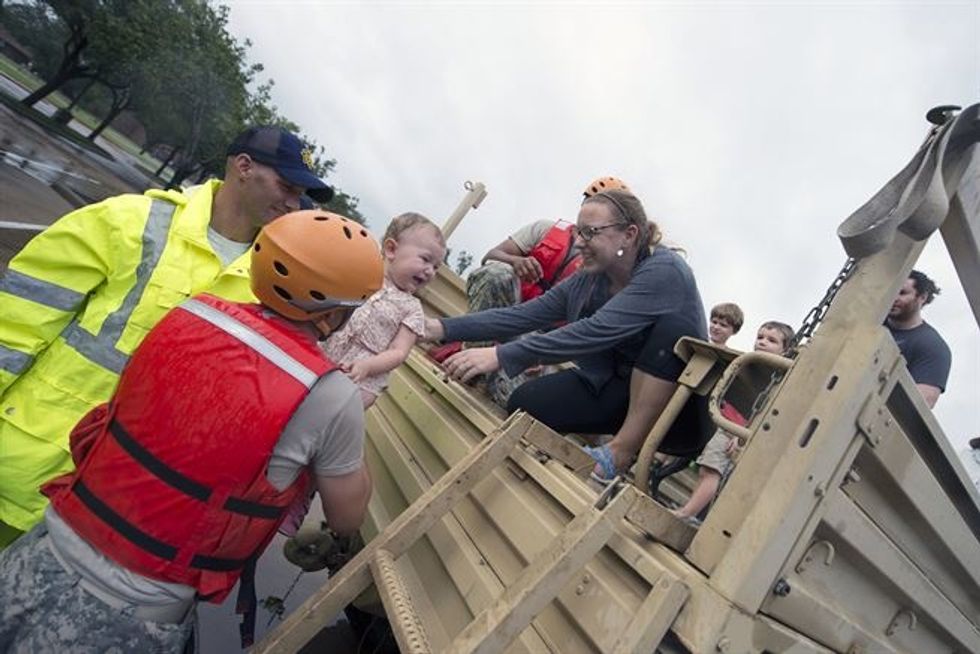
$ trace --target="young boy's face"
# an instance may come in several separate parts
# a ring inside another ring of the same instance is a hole
[[[785,351],[786,345],[782,333],[777,329],[765,327],[761,327],[758,331],[754,347],[754,351],[762,351],[780,355]]]
[[[727,341],[734,333],[734,326],[725,318],[713,315],[710,319],[709,330],[709,338],[712,343],[719,345],[724,345]]]

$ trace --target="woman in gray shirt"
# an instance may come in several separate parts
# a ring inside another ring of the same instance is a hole
[[[507,410],[524,410],[556,431],[589,434],[615,433],[608,445],[586,449],[597,460],[596,476],[606,479],[628,468],[675,389],[684,364],[673,352],[674,343],[683,335],[706,339],[704,310],[692,271],[675,251],[658,245],[661,237],[656,225],[648,221],[641,203],[633,194],[619,190],[600,193],[584,201],[577,220],[575,247],[582,251],[582,269],[530,303],[452,318],[427,321],[427,335],[433,339],[472,341],[502,340],[566,321],[563,327],[491,347],[464,350],[446,360],[445,367],[453,377],[465,382],[476,375],[501,369],[512,376],[534,365],[574,361],[578,368],[547,375],[523,384],[511,396]],[[704,399],[696,396],[686,406],[664,440],[660,451],[688,455],[698,453],[712,433]]]

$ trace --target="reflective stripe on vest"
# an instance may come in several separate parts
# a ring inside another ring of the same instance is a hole
[[[85,299],[85,295],[71,289],[63,287],[48,281],[35,278],[13,269],[8,269],[0,283],[0,291],[62,311],[78,311]]]
[[[181,545],[170,542],[160,533],[149,533],[139,521],[133,521],[111,498],[100,494],[98,483],[87,483],[84,471],[90,469],[83,463],[71,487],[72,494],[93,515],[118,534],[142,550],[158,558],[192,569],[214,572],[233,572],[243,569],[249,557],[239,558],[183,550]],[[201,299],[192,298],[180,304],[156,329],[167,327],[173,329],[173,321],[180,318],[178,311],[203,322],[235,339],[262,359],[309,389],[319,380],[319,374],[252,327]],[[156,479],[182,494],[204,504],[210,504],[218,491],[172,466],[130,433],[113,415],[106,426],[107,435],[125,455]],[[251,499],[246,495],[230,495],[219,497],[221,510],[243,516],[279,522],[289,505],[279,506]],[[143,343],[153,345],[154,329]],[[70,511],[63,514],[72,525],[72,515]],[[125,388],[127,376],[123,375],[121,388]],[[180,562],[182,556],[188,557],[185,563]],[[284,417],[282,426],[289,420]]]
[[[85,295],[71,289],[27,275],[16,270],[7,268],[0,282],[0,290],[13,296],[63,311],[78,311],[85,299]],[[34,356],[29,354],[0,345],[0,369],[19,375],[28,369],[34,363]]]
[[[25,353],[0,345],[0,369],[4,370],[13,374],[18,375],[24,372],[34,362],[34,357]]]
[[[164,251],[176,204],[154,198],[142,237],[142,253],[141,260],[136,269],[136,281],[117,310],[106,317],[97,335],[92,334],[80,326],[76,317],[63,331],[62,336],[66,343],[89,361],[120,375],[130,355],[117,349],[115,344],[120,340],[123,331]]]
[[[176,308],[187,311],[210,323],[243,343],[301,383],[309,389],[315,384],[319,376],[265,337],[232,317],[195,299],[189,299]]]

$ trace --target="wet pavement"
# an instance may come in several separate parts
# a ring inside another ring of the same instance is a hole
[[[96,143],[113,157],[108,159],[66,139],[50,135],[35,122],[0,104],[0,272],[6,266],[6,262],[38,231],[75,207],[122,193],[139,192],[157,184],[142,170],[135,166],[136,158],[100,138]],[[258,563],[256,578],[256,591],[259,602],[268,597],[283,598],[292,584],[296,582],[285,602],[286,615],[327,582],[327,572],[305,573],[297,579],[298,569],[286,561],[282,554],[283,536],[277,536]],[[241,652],[238,627],[240,619],[235,613],[236,589],[222,605],[201,604],[199,608],[200,642],[201,654],[233,654]],[[357,645],[344,621],[340,620],[318,639],[318,644],[338,653],[357,652]],[[260,606],[256,626],[256,641],[277,624],[278,618]],[[0,92],[22,97],[25,91],[0,75]],[[55,109],[42,101],[36,108],[49,116]],[[322,516],[316,501],[310,519],[317,520]]]
[[[0,268],[5,267],[7,260],[35,234],[38,228],[48,225],[73,208],[114,195],[129,192],[141,192],[152,184],[151,179],[134,168],[121,174],[121,169],[126,166],[119,161],[107,159],[63,138],[50,136],[40,125],[0,103]]]

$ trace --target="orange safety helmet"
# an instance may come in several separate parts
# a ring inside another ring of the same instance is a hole
[[[610,176],[606,176],[595,179],[587,186],[583,192],[585,198],[591,197],[601,192],[611,190],[622,190],[630,193],[629,187],[621,179]]]
[[[287,318],[303,321],[315,321],[338,308],[347,308],[351,311],[382,287],[384,267],[381,251],[377,241],[362,225],[340,215],[319,210],[305,210],[290,213],[274,220],[261,230],[252,248],[251,267],[251,289],[262,303]]]

